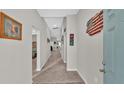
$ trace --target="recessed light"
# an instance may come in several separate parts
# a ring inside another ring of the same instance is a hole
[[[55,27],[58,25],[53,25]]]

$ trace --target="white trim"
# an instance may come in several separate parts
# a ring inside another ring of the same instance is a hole
[[[67,67],[67,71],[77,71],[77,69],[68,69]]]
[[[51,54],[50,52],[47,58],[46,62],[45,62],[41,65],[41,69],[39,70],[43,70],[42,69],[48,60],[51,55]]]
[[[79,72],[81,71],[77,70],[78,73],[85,83],[86,84],[88,84],[87,79],[86,81],[86,77],[85,79],[84,76]]]
[[[41,34],[40,36],[40,31],[33,26],[32,27],[32,35],[36,35],[37,40],[36,38],[37,42],[37,62],[35,63],[37,63],[36,67],[36,71],[40,71],[41,69],[41,59],[40,61],[41,57],[40,50],[41,50],[40,47],[41,49],[40,45],[41,46],[40,42],[41,44],[40,40]]]
[[[41,47],[40,40],[40,36],[41,38],[40,33],[41,32],[37,31],[37,71],[40,71],[41,69],[41,62],[40,58],[41,60],[41,56],[40,49],[41,51],[40,47],[41,49],[40,45]]]
[[[40,67],[40,72],[44,66],[45,65],[47,61],[43,63]]]
[[[48,60],[51,55],[51,54],[50,52],[47,58],[46,62],[45,62],[39,66],[41,67],[39,68],[37,68],[36,71],[41,71],[44,66]]]
[[[68,63],[65,61],[64,59],[64,63]]]
[[[41,69],[37,68],[36,71],[41,71]]]
[[[32,28],[32,35],[36,35],[37,33],[37,31],[35,27],[33,25]]]

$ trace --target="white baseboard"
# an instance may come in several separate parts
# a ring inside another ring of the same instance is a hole
[[[77,71],[77,69],[68,69],[67,67],[67,71]]]
[[[79,70],[77,70],[78,73],[85,83],[86,84],[88,84],[87,80],[86,80],[82,74],[81,74]]]
[[[50,53],[47,58],[46,62],[45,62],[41,65],[40,72],[48,60],[51,55],[51,53]]]
[[[41,71],[41,69],[36,69],[36,71]]]
[[[64,59],[64,63],[68,63],[65,61]]]

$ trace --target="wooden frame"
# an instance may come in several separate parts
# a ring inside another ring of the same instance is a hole
[[[7,15],[2,12],[0,12],[0,38],[9,39],[18,40],[22,40],[22,24],[14,19]]]

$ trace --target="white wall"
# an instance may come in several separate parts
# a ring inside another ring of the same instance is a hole
[[[103,77],[102,73],[99,72],[99,69],[102,68],[103,51],[103,33],[100,33],[93,36],[89,36],[86,32],[86,24],[89,19],[96,14],[99,10],[95,10],[89,9],[91,10],[80,10],[77,16],[77,20],[78,26],[77,25],[78,31],[78,38],[77,42],[78,48],[77,46],[78,52],[78,60],[77,67],[78,71],[83,78],[84,78],[87,83],[102,83]]]
[[[60,49],[61,57],[63,60],[64,62],[64,41],[61,41],[61,45]],[[64,27],[62,25],[62,32],[61,39],[63,34],[64,37],[63,29],[64,31]]]
[[[50,46],[51,46],[50,42],[48,43],[47,41],[47,56],[46,61],[48,59],[51,54]],[[47,29],[47,38],[50,39],[51,39],[50,32],[50,30],[48,26]],[[41,51],[42,51],[42,50],[41,49]],[[46,63],[46,62],[45,61],[45,63]]]
[[[48,48],[46,37],[47,37],[46,30],[47,26],[44,20],[40,17],[36,11],[37,10],[15,10],[17,9],[11,10],[12,9],[8,10],[1,10],[18,21],[22,23],[22,41],[12,40],[4,39],[0,39],[0,75],[0,83],[32,83],[32,26],[36,27],[40,32],[41,30],[41,61],[42,63],[46,62],[48,54],[47,46]]]
[[[65,47],[64,47],[66,43],[64,39],[62,42],[61,40],[61,46],[60,50],[61,56],[65,64],[65,57],[64,59],[65,54],[64,56]],[[65,33],[64,30],[66,27],[66,19],[64,18],[63,20],[61,33],[61,39],[63,35],[63,39],[65,37]]]
[[[71,15],[67,16],[67,68],[68,72],[70,70],[76,70],[77,60],[77,28],[76,30],[77,27],[76,22],[77,18],[76,20],[76,15]],[[69,40],[70,34],[74,34],[74,46],[70,46],[70,41]]]
[[[67,63],[67,32],[65,32],[64,35],[64,63]]]
[[[68,30],[66,28],[67,24],[66,23],[66,18],[64,18],[63,21],[62,34],[64,36],[64,40],[62,46],[62,53],[61,53],[64,63],[68,62],[67,61],[67,32],[68,31],[64,32],[64,29]]]

